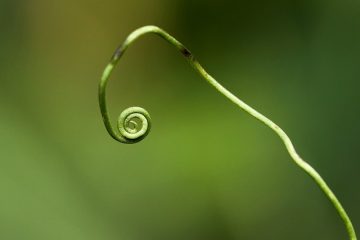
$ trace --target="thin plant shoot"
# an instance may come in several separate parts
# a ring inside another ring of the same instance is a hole
[[[350,219],[340,202],[328,185],[316,170],[298,155],[290,139],[284,131],[275,123],[238,98],[219,83],[210,75],[204,69],[189,50],[181,43],[165,31],[156,26],[144,26],[132,32],[126,39],[123,44],[118,47],[104,71],[99,86],[99,103],[103,121],[107,130],[111,137],[120,142],[130,144],[139,142],[147,136],[151,128],[151,119],[149,113],[144,109],[140,107],[130,107],[123,111],[118,118],[117,130],[111,125],[106,103],[106,87],[112,71],[129,46],[134,43],[137,39],[146,34],[152,33],[162,38],[176,48],[187,60],[192,67],[212,86],[237,106],[273,130],[280,138],[283,142],[289,154],[296,164],[312,178],[325,194],[334,206],[345,225],[350,240],[357,240],[354,228]]]

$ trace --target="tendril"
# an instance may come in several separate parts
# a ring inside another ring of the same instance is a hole
[[[344,223],[350,240],[357,240],[355,231],[351,221],[345,210],[333,192],[318,172],[298,155],[290,139],[282,129],[272,121],[238,98],[219,83],[210,75],[204,69],[189,50],[181,43],[165,31],[155,26],[144,26],[132,32],[126,39],[122,45],[118,47],[104,71],[99,86],[99,101],[101,113],[103,118],[104,124],[109,134],[116,140],[123,143],[135,143],[140,141],[146,137],[150,130],[151,126],[150,116],[146,110],[140,107],[132,107],[128,108],[121,113],[118,119],[118,131],[115,131],[111,124],[106,104],[106,85],[113,69],[128,47],[140,37],[148,33],[152,33],[159,36],[179,50],[182,55],[186,58],[189,63],[208,83],[240,108],[273,130],[280,138],[283,142],[289,154],[295,163],[312,178],[332,203]]]

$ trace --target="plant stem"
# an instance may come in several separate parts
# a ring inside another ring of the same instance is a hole
[[[227,98],[243,110],[248,113],[273,130],[280,138],[283,142],[289,154],[296,164],[310,176],[322,190],[334,206],[340,216],[346,227],[350,240],[357,240],[354,228],[350,219],[340,202],[330,188],[316,170],[298,155],[290,139],[282,129],[272,121],[238,98],[219,83],[210,75],[204,69],[189,50],[181,43],[165,31],[156,26],[145,26],[136,30],[129,35],[125,41],[115,52],[105,70],[102,76],[99,87],[99,99],[100,107],[106,129],[115,140],[125,143],[134,143],[140,141],[147,135],[150,130],[150,117],[145,109],[138,107],[131,107],[124,111],[120,116],[118,123],[119,133],[115,131],[110,122],[106,104],[106,85],[113,69],[128,47],[140,37],[148,33],[153,33],[161,37],[179,50],[188,61],[193,68],[212,86]],[[136,132],[128,126],[134,117],[141,120],[143,128]]]

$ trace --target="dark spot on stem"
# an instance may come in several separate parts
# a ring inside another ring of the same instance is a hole
[[[187,58],[191,58],[192,57],[192,53],[185,47],[182,47],[181,50],[180,50],[183,55]]]
[[[122,47],[118,47],[120,48],[117,48],[113,55],[112,59],[113,61],[116,60],[122,56],[123,52],[123,48]]]

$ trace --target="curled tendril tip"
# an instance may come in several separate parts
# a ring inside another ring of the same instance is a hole
[[[327,184],[316,170],[298,155],[290,139],[282,129],[272,121],[238,98],[219,83],[210,75],[204,69],[189,50],[181,43],[168,33],[156,26],[144,26],[134,31],[129,35],[121,46],[116,50],[104,71],[99,86],[99,101],[101,113],[103,118],[104,124],[109,134],[116,140],[123,143],[135,143],[140,141],[146,137],[150,130],[151,126],[151,121],[150,116],[146,110],[140,107],[132,107],[128,108],[121,113],[118,119],[118,123],[116,131],[111,125],[106,103],[106,86],[112,71],[115,66],[130,45],[136,41],[140,37],[149,33],[155,34],[162,38],[176,48],[185,58],[194,69],[213,87],[241,109],[249,114],[273,130],[280,138],[283,142],[289,154],[295,163],[305,172],[310,176],[325,194],[334,206],[342,220],[346,228],[350,240],[357,240],[354,228],[350,219],[340,202]]]

